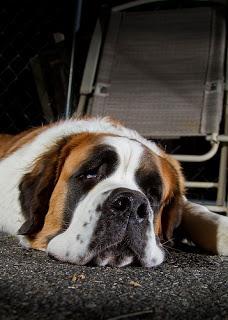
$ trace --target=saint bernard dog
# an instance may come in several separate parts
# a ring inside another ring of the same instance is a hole
[[[184,179],[178,162],[168,155],[153,142],[147,140],[135,132],[108,118],[83,118],[62,121],[27,131],[15,136],[0,134],[0,230],[19,237],[23,247],[46,251],[48,255],[60,260],[81,265],[90,263],[102,266],[108,265],[121,267],[135,262],[145,267],[157,266],[164,261],[165,254],[161,243],[185,237],[205,249],[215,254],[228,255],[228,218],[211,212],[201,205],[191,203],[185,198]]]

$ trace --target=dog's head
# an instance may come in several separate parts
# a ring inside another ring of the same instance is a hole
[[[163,249],[160,243],[161,239],[172,239],[173,230],[180,224],[181,205],[183,194],[183,179],[178,163],[155,146],[149,147],[137,140],[110,134],[94,133],[82,133],[64,138],[39,158],[35,162],[30,172],[24,175],[20,185],[20,201],[25,220],[18,233],[25,235],[33,248],[46,249],[49,254],[60,260],[83,265],[91,261],[99,265],[125,266],[136,260],[144,266],[150,267],[160,264],[164,259]]]

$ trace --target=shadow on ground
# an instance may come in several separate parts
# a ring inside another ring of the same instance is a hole
[[[211,256],[200,253],[192,252],[171,251],[165,263],[157,268],[151,269],[136,267],[129,267],[120,269],[107,267],[84,267],[67,264],[52,260],[42,252],[22,250],[14,238],[0,234],[0,252],[1,256],[0,273],[0,320],[23,319],[102,319],[106,320],[111,319],[146,319],[228,319],[228,261],[226,257]]]

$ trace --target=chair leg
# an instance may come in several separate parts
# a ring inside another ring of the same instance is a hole
[[[73,115],[75,117],[79,117],[83,116],[84,112],[85,112],[85,108],[87,96],[82,94],[81,93],[77,109],[76,110]]]
[[[67,97],[66,105],[65,110],[65,117],[66,119],[70,118],[72,112],[72,108],[74,96],[73,88],[74,84],[75,64],[76,44],[76,36],[79,30],[81,22],[82,1],[83,0],[77,0],[75,4],[75,11],[74,22],[72,47],[71,52],[71,56],[70,67],[68,84]]]
[[[220,162],[219,173],[218,185],[217,200],[217,205],[220,205],[227,206],[227,210],[228,208],[228,190],[227,179],[228,159],[228,144],[226,143],[222,145]],[[227,137],[228,133],[228,91],[226,87],[226,100],[225,113],[225,117],[224,132]],[[227,60],[227,68],[228,66],[228,59]],[[228,58],[228,54],[227,53],[227,58]],[[228,210],[227,211],[227,216],[228,214]],[[227,79],[227,74],[226,77]]]
[[[228,147],[225,145],[223,145],[221,149],[220,161],[219,172],[218,182],[217,199],[216,204],[220,206],[224,206],[226,201],[226,192],[227,176],[227,172],[228,149],[227,151]]]

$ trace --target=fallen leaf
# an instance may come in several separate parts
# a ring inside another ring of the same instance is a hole
[[[141,287],[143,286],[139,283],[135,281],[130,281],[129,284],[134,287]]]
[[[78,274],[80,275],[74,274],[72,278],[72,282],[75,282],[79,280],[84,280],[85,279],[85,275],[83,274]]]

